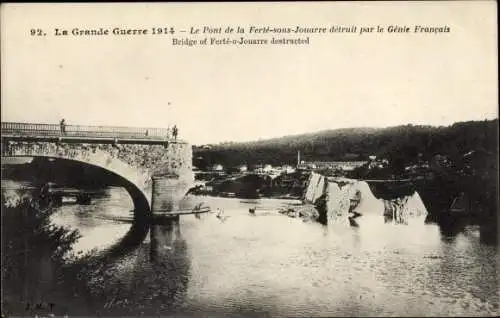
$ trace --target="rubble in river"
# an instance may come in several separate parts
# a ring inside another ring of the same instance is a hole
[[[364,221],[373,222],[401,224],[407,225],[414,222],[423,223],[427,214],[427,210],[421,199],[419,194],[415,191],[411,194],[398,197],[388,200],[381,198],[377,198],[372,192],[367,182],[358,180],[341,178],[328,178],[316,173],[312,173],[309,184],[306,190],[305,201],[314,204],[319,212],[318,221],[324,224],[349,226],[353,224],[353,219],[355,224],[364,223]]]
[[[415,191],[412,195],[398,198],[394,200],[384,200],[384,217],[386,222],[392,222],[396,224],[409,224],[409,222],[416,220],[424,221],[428,213],[426,208],[421,199],[419,194]]]
[[[317,209],[311,204],[307,204],[305,205],[283,208],[278,211],[280,213],[288,216],[294,218],[301,218],[304,222],[314,221],[318,220],[319,216],[319,213]]]

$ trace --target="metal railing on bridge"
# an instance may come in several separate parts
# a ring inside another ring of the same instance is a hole
[[[1,122],[1,131],[2,135],[26,136],[53,137],[75,137],[98,138],[118,138],[141,139],[167,140],[172,139],[171,129],[166,128],[146,128],[134,127],[112,126],[95,126],[73,125],[65,125],[63,126],[56,124],[25,123],[11,122]]]

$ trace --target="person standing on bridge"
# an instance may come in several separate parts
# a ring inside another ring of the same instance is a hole
[[[66,134],[66,125],[64,117],[60,122],[60,126],[61,132],[62,134]]]
[[[178,129],[176,125],[175,124],[172,130],[172,134],[174,139],[176,140],[178,135]]]

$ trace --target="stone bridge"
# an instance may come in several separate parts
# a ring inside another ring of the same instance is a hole
[[[59,125],[18,123],[2,122],[1,147],[2,157],[36,157],[52,158],[60,160],[69,160],[80,164],[93,166],[98,168],[104,173],[119,177],[121,184],[128,192],[133,200],[135,217],[142,217],[149,216],[151,212],[158,214],[166,213],[177,209],[178,203],[192,185],[194,178],[192,170],[192,149],[188,143],[171,137],[168,129],[65,125],[63,130]]]

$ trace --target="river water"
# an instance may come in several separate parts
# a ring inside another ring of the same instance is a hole
[[[215,213],[202,215],[199,219],[192,215],[182,216],[179,223],[168,227],[152,228],[142,241],[126,248],[119,242],[129,231],[132,225],[113,220],[117,216],[129,216],[133,203],[124,189],[111,187],[104,190],[104,196],[95,199],[92,205],[63,205],[52,215],[52,222],[80,230],[83,236],[74,246],[75,251],[106,250],[114,247],[124,252],[110,259],[109,281],[120,280],[120,295],[113,297],[112,302],[133,315],[159,314],[166,315],[213,315],[330,316],[367,316],[382,315],[429,316],[498,315],[498,303],[499,297],[497,271],[498,260],[497,247],[481,243],[479,229],[474,226],[466,226],[461,232],[451,234],[444,232],[435,224],[415,224],[411,226],[384,224],[382,218],[358,227],[326,226],[279,214],[276,209],[287,204],[295,204],[299,202],[273,199],[245,200],[233,198],[189,197],[190,203],[204,202],[214,210],[221,209],[225,211],[219,219]],[[257,207],[256,216],[248,213],[250,207]],[[119,309],[107,313],[119,315]]]

